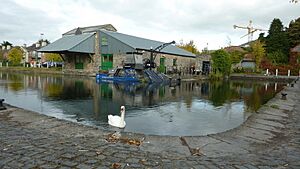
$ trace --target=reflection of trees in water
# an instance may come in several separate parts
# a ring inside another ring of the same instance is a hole
[[[55,77],[51,79],[47,78],[43,80],[43,96],[47,97],[47,98],[63,100],[78,99],[83,99],[90,98],[91,96],[92,90],[89,85],[88,83],[89,82],[82,79],[72,79],[59,77]]]
[[[274,89],[275,88],[274,84],[271,84],[269,88],[266,90],[263,84],[249,81],[217,81],[215,82],[211,82],[210,85],[210,95],[209,100],[213,102],[211,103],[215,106],[221,106],[228,101],[239,100],[243,98],[248,110],[255,111],[256,111],[260,108],[262,104],[264,104],[269,100],[274,97],[275,94]],[[282,88],[283,83],[280,87]]]
[[[61,84],[49,83],[50,84],[45,84],[44,87],[45,91],[44,89],[45,93],[44,91],[44,96],[51,97],[60,97],[60,96],[63,91],[63,86]]]
[[[90,88],[86,85],[85,85],[84,81],[80,80],[75,80],[77,81],[70,80],[72,81],[66,80],[68,81],[64,81],[63,89],[62,93],[60,97],[62,99],[83,99],[91,97],[91,93],[92,93]]]
[[[211,101],[214,106],[221,106],[228,101],[233,100],[239,99],[239,95],[237,91],[231,86],[230,81],[216,81],[211,83],[210,90],[209,100]]]
[[[8,81],[9,79],[10,83],[8,83],[9,89],[13,91],[19,91],[24,89],[24,86],[23,81],[24,77],[17,74],[11,74],[8,77]]]
[[[275,90],[275,85],[274,83],[264,82],[242,81],[232,81],[232,85],[243,99],[247,107],[247,110],[252,111],[256,111],[264,104],[269,100],[274,97],[276,93]],[[278,85],[277,90],[277,92],[281,90],[284,83]]]
[[[255,111],[257,111],[263,104],[267,103],[267,101],[274,97],[276,94],[275,89],[275,85],[274,83],[272,84],[267,84],[270,86],[266,89],[264,85],[260,84],[252,84],[253,92],[249,95],[244,95],[243,98],[247,106],[248,110]],[[279,91],[282,89],[283,85],[284,84],[280,84],[279,86],[278,84],[277,90]]]

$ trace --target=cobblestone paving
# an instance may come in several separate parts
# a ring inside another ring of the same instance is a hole
[[[21,109],[8,106],[8,110],[0,111],[0,168],[43,168],[47,169],[56,168],[165,168],[234,168],[248,169],[257,168],[263,169],[274,168],[300,168],[300,87],[299,82],[293,87],[286,88],[283,92],[288,94],[286,100],[282,100],[280,93],[263,107],[254,115],[253,115],[241,126],[233,130],[224,133],[202,137],[166,137],[139,135],[131,133],[121,133],[121,138],[129,138],[143,141],[141,145],[132,145],[122,142],[108,142],[107,139],[111,131],[103,131],[99,129],[57,119]]]

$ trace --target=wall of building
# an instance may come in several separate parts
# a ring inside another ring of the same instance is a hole
[[[94,75],[98,72],[99,68],[99,63],[100,65],[99,59],[97,55],[93,55],[80,53],[70,53],[68,54],[64,54],[63,57],[65,59],[64,63],[64,67],[63,71],[67,73],[81,73],[90,75]],[[76,57],[79,56],[80,62],[83,63],[83,69],[76,69]]]
[[[184,72],[188,73],[191,67],[196,65],[196,58],[178,56],[174,55],[166,54],[158,54],[155,59],[155,62],[158,68],[160,64],[160,58],[163,57],[165,58],[165,62],[166,70],[167,72],[171,72],[175,70],[173,69],[178,69],[176,70]],[[124,66],[123,64],[125,60],[126,56],[126,54],[118,53],[114,53],[113,56],[113,68],[119,67],[123,67]],[[143,52],[143,60],[148,59],[150,59],[150,52]],[[176,66],[173,66],[173,60],[176,59]]]
[[[255,67],[255,62],[253,61],[242,61],[241,64],[242,67],[245,68],[250,69],[254,69]]]

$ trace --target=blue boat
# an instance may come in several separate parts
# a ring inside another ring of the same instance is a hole
[[[119,68],[115,70],[114,73],[105,74],[101,73],[98,73],[96,76],[96,81],[99,82],[103,81],[104,82],[139,82],[139,78],[137,76],[136,78],[136,73],[134,69],[123,69]]]

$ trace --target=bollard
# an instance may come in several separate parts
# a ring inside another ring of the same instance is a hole
[[[5,110],[6,108],[6,106],[5,108],[3,104],[4,100],[5,99],[0,99],[0,110]]]
[[[288,78],[290,75],[290,70],[288,70]]]
[[[278,76],[278,69],[276,69],[276,76]]]
[[[281,99],[284,100],[286,100],[287,93],[281,93],[282,97]]]

